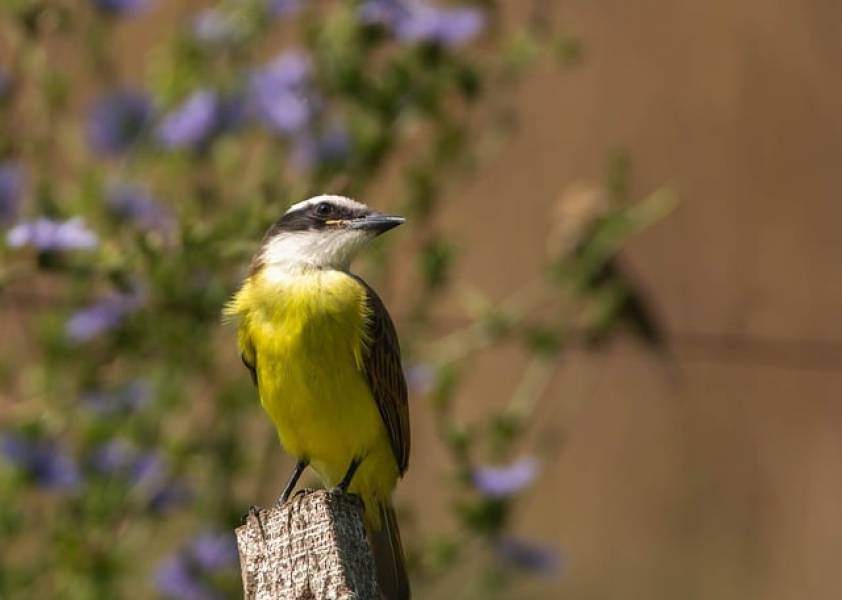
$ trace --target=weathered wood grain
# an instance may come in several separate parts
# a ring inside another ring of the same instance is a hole
[[[349,495],[319,489],[296,495],[284,506],[275,506],[270,509],[253,509],[242,526],[236,529],[245,600],[353,600],[379,600],[381,596],[377,584],[373,559],[367,540],[358,499]]]

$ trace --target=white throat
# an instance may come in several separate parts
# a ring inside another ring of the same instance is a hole
[[[362,230],[341,229],[332,231],[299,231],[282,233],[269,240],[262,252],[260,258],[267,270],[267,275],[281,277],[299,274],[314,270],[333,270],[348,271],[351,262],[356,255],[374,237],[369,233]]]

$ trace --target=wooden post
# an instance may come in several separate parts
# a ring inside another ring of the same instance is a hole
[[[319,489],[298,494],[283,506],[274,505],[271,509],[253,509],[242,526],[236,529],[245,600],[380,600],[373,559],[362,520],[360,502],[356,497]]]

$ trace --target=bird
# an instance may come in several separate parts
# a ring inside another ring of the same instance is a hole
[[[239,353],[257,388],[260,403],[276,428],[281,444],[297,463],[278,501],[281,505],[287,501],[302,473],[309,466],[319,475],[326,487],[358,495],[363,503],[364,520],[375,563],[380,589],[388,600],[404,600],[411,596],[399,530],[391,498],[397,483],[407,470],[410,450],[408,396],[396,328],[381,298],[363,279],[349,270],[352,261],[374,238],[404,223],[405,218],[381,213],[342,195],[320,195],[292,205],[266,232],[245,279],[224,310],[225,315],[236,320]]]

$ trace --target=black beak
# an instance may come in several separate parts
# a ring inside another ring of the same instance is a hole
[[[374,232],[377,235],[381,234],[402,224],[406,221],[403,217],[386,215],[378,213],[371,213],[365,216],[355,219],[348,222],[348,227],[354,229],[361,229]]]

